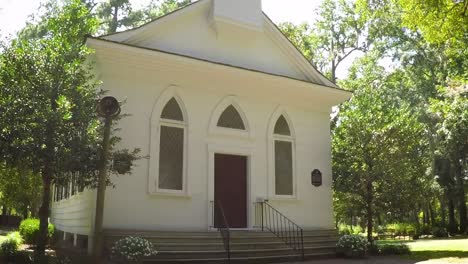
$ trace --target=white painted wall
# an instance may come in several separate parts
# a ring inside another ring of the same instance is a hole
[[[164,67],[134,65],[121,53],[98,51],[97,61],[104,90],[109,90],[109,94],[126,101],[122,111],[131,115],[121,120],[118,125],[122,130],[118,133],[123,139],[121,147],[130,148],[139,147],[144,155],[151,155],[150,144],[151,136],[150,123],[153,106],[169,86],[176,86],[175,90],[185,105],[188,117],[188,149],[187,176],[189,189],[187,196],[179,197],[148,194],[148,184],[155,184],[149,180],[156,175],[148,175],[150,162],[154,162],[152,158],[139,160],[133,174],[129,176],[112,177],[117,188],[107,190],[104,219],[105,228],[161,230],[207,230],[211,222],[211,210],[209,202],[213,199],[213,165],[210,157],[218,151],[249,156],[249,201],[250,215],[249,224],[253,223],[253,211],[252,203],[259,197],[269,197],[275,207],[305,228],[333,228],[332,209],[329,120],[330,106],[319,106],[297,100],[291,100],[288,95],[297,98],[312,96],[312,94],[298,94],[294,87],[297,81],[289,80],[290,87],[284,86],[282,90],[274,88],[272,80],[259,78],[253,81],[249,79],[242,73],[223,76],[223,70],[207,72],[203,74],[171,65]],[[297,199],[275,200],[269,191],[268,183],[274,180],[268,170],[268,126],[272,115],[280,105],[289,116],[296,135],[296,155]],[[210,132],[210,120],[216,107],[226,96],[233,96],[247,118],[252,132],[247,136]],[[312,186],[310,182],[310,171],[319,168],[324,174],[324,185],[318,188]],[[316,92],[316,101],[327,101],[325,97]],[[267,96],[268,90],[278,92],[271,94]]]
[[[134,45],[161,50],[227,64],[291,77],[306,80],[307,78],[304,74],[296,65],[293,60],[271,37],[266,26],[260,31],[247,30],[241,26],[222,27],[218,24],[213,22],[211,1],[202,1],[180,12],[168,17],[147,26],[146,31],[127,39],[121,37],[127,33],[112,35],[106,38],[111,40],[120,41]],[[231,1],[223,0],[218,4],[223,7],[220,12],[227,12],[230,4],[226,3]],[[242,13],[236,1],[235,10],[230,10],[231,17],[234,13]],[[262,24],[265,19],[260,10]],[[244,13],[250,17],[254,15]],[[252,0],[241,0],[243,2]],[[257,5],[253,3],[248,5]]]

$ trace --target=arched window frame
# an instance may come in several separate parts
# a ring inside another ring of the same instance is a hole
[[[149,165],[148,184],[148,190],[149,194],[175,196],[189,196],[187,172],[188,134],[188,125],[189,123],[186,108],[176,86],[170,86],[160,95],[153,107],[151,116],[150,151]],[[183,158],[182,181],[182,190],[172,190],[159,188],[159,171],[160,149],[161,126],[175,127],[183,129],[184,138],[183,147]],[[163,110],[166,105],[173,97],[178,104],[182,112],[183,117],[183,121],[162,118],[161,115]]]
[[[296,140],[294,128],[291,120],[285,108],[279,105],[270,118],[268,129],[268,180],[269,198],[277,200],[294,200],[298,198],[297,190],[296,163]],[[275,156],[275,141],[282,141],[291,142],[292,156],[292,195],[280,195],[276,194]],[[274,130],[275,126],[278,120],[282,116],[284,117],[289,127],[290,132],[290,136],[274,134]]]
[[[249,122],[237,97],[230,95],[232,96],[227,96],[222,99],[216,106],[212,113],[210,121],[209,129],[208,133],[212,136],[231,136],[235,137],[248,139],[253,137],[253,132]],[[231,104],[235,108],[240,116],[245,126],[245,130],[227,128],[218,126],[218,121],[221,115]]]

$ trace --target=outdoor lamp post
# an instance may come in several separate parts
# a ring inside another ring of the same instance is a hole
[[[104,118],[104,132],[102,146],[102,151],[99,163],[99,170],[95,217],[94,233],[93,255],[98,263],[102,253],[103,239],[103,214],[105,195],[106,185],[107,167],[109,155],[109,150],[110,132],[112,120],[120,114],[121,109],[118,100],[111,96],[106,96],[99,101],[97,107],[97,112],[100,117]]]

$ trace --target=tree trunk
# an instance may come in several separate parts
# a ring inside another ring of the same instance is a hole
[[[4,204],[2,207],[2,215],[6,215],[5,216],[7,215],[7,211],[8,211],[6,206]]]
[[[23,219],[27,219],[28,217],[28,209],[26,206],[23,210]]]
[[[441,216],[442,226],[446,227],[447,223],[446,218],[446,203],[444,198],[442,197],[440,197],[440,203],[441,207],[440,210]]]
[[[114,9],[113,8],[112,20],[109,27],[109,32],[107,33],[115,33],[117,31],[118,25],[118,7],[117,5],[113,7]]]
[[[413,210],[412,212],[412,216],[414,220],[417,232],[420,233],[421,233],[421,228],[418,215],[418,210]]]
[[[369,243],[373,244],[373,239],[372,235],[373,229],[373,209],[372,205],[373,201],[372,182],[372,181],[369,180],[367,183],[366,190],[367,194],[366,195],[366,200],[367,206],[366,210],[367,218],[367,238]]]
[[[39,217],[40,223],[39,234],[37,238],[37,246],[36,253],[39,260],[41,260],[44,258],[45,250],[47,245],[48,235],[48,224],[50,201],[50,196],[51,176],[51,172],[49,168],[45,168],[42,174],[43,190],[42,203],[39,210]]]
[[[431,226],[434,226],[435,224],[435,213],[431,202],[429,205],[430,221]]]
[[[455,172],[457,181],[457,193],[456,191],[458,203],[459,208],[458,208],[460,223],[460,229],[459,229],[462,234],[467,230],[468,224],[467,212],[466,199],[464,187],[463,172],[462,166],[460,162],[458,158],[455,162]]]
[[[452,197],[447,197],[448,199],[448,213],[449,217],[448,226],[449,232],[453,234],[453,233],[457,233],[457,226],[455,218],[455,209],[454,202]]]

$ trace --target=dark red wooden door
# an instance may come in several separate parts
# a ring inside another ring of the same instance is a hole
[[[219,208],[219,204],[222,206],[228,223],[230,228],[247,228],[247,157],[243,156],[228,155],[222,154],[215,154],[215,194],[214,192],[216,206],[215,207],[215,227],[223,227],[222,216]]]

